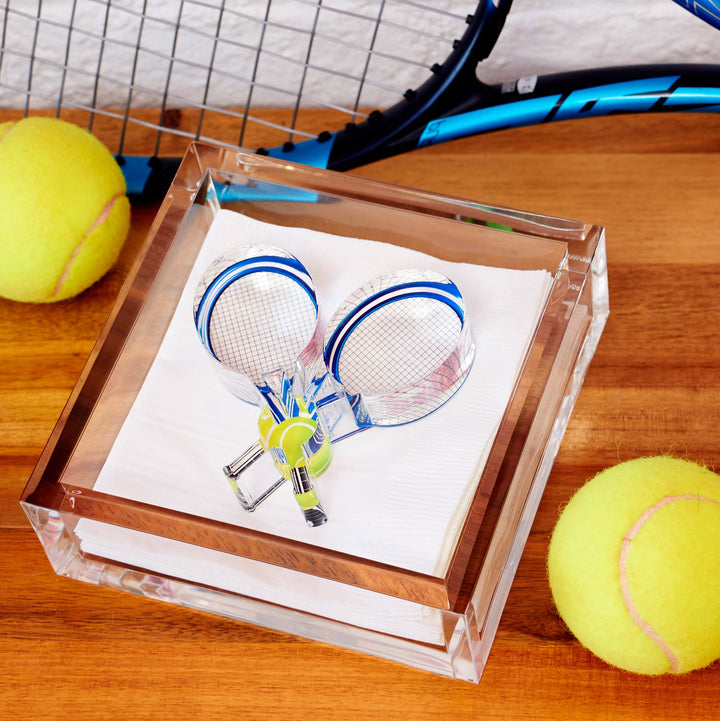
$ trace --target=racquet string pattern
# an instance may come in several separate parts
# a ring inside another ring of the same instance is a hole
[[[454,39],[464,31],[465,13],[411,0],[373,0],[359,7],[343,5],[327,0],[266,0],[238,5],[221,0],[183,0],[179,4],[148,0],[68,0],[60,4],[39,0],[6,0],[0,10],[3,17],[3,42],[0,51],[0,106],[22,108],[26,114],[41,108],[52,108],[61,117],[68,109],[88,113],[88,126],[99,123],[119,128],[120,151],[133,152],[131,130],[155,131],[154,150],[162,154],[164,136],[215,141],[230,146],[252,144],[253,127],[299,140],[315,137],[320,131],[313,120],[306,126],[302,111],[319,107],[333,112],[334,127],[366,118],[362,108],[384,107],[398,100],[407,89],[425,80],[432,65],[446,57]],[[219,115],[233,118],[234,137],[216,138]],[[293,113],[259,117],[253,108],[293,108]],[[195,114],[184,112],[178,120],[178,109],[195,109]]]
[[[432,271],[409,269],[384,274],[358,288],[337,309],[326,328],[324,358],[328,369],[351,399],[357,420],[364,425],[397,425],[417,420],[432,412],[449,400],[463,383],[473,364],[475,348],[469,327],[466,323],[464,301],[457,286],[442,274]]]
[[[234,249],[214,260],[205,270],[196,288],[193,309],[195,323],[202,342],[219,363],[249,379],[256,386],[265,386],[267,374],[281,372],[293,377],[299,360],[309,361],[320,352],[317,346],[318,311],[314,285],[305,267],[292,255],[278,248],[264,245],[250,245]]]
[[[308,295],[292,279],[272,273],[258,273],[238,279],[224,291],[215,304],[209,323],[209,335],[212,351],[220,362],[246,374],[257,384],[264,373],[292,369],[297,359],[312,337],[316,324],[316,309]]]
[[[453,309],[440,301],[418,297],[402,299],[381,308],[359,323],[346,342],[338,366],[338,373],[348,394],[353,395],[360,393],[376,394],[397,392],[417,383],[434,372],[453,351],[462,328],[462,323]]]

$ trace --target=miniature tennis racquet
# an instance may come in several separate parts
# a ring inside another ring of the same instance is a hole
[[[293,485],[293,493],[309,526],[322,525],[327,519],[317,497],[307,466],[308,459],[318,455],[324,458],[330,453],[330,443],[321,425],[298,400],[303,397],[293,380],[297,369],[315,364],[319,357],[321,345],[317,301],[313,282],[305,267],[291,254],[270,246],[256,245],[238,248],[218,258],[206,270],[197,288],[194,303],[194,320],[201,341],[212,357],[224,383],[239,398],[264,407],[280,432],[266,436],[267,449],[272,451],[277,465],[286,471]]]

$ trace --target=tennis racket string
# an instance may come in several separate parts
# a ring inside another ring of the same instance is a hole
[[[365,328],[361,328],[348,339],[345,354],[354,360],[339,363],[338,373],[343,377],[346,390],[351,396],[363,390],[367,393],[382,393],[411,385],[425,377],[441,364],[450,353],[454,344],[448,344],[447,340],[459,335],[460,321],[450,308],[446,306],[432,314],[432,332],[428,332],[429,308],[424,298],[409,298],[378,310],[375,323]],[[368,356],[372,363],[356,361],[362,356]],[[367,348],[373,348],[373,353],[362,352]]]
[[[464,301],[458,287],[449,279],[434,271],[409,269],[384,274],[362,285],[341,304],[330,319],[325,334],[324,360],[331,375],[340,383],[352,406],[355,417],[360,427],[400,425],[418,420],[442,406],[459,388],[470,369],[474,356],[474,345],[469,326],[466,322]]]
[[[278,273],[265,273],[257,283],[230,283],[215,303],[208,325],[208,336],[211,341],[212,352],[222,364],[243,370],[256,384],[262,382],[263,375],[269,371],[292,368],[296,362],[299,351],[303,349],[313,334],[316,324],[317,313],[311,298],[300,291],[297,282]],[[219,273],[223,264],[232,262],[227,260],[211,269],[210,273]]]
[[[248,403],[259,404],[274,395],[281,407],[287,399],[282,378],[292,379],[300,368],[308,368],[312,374],[321,360],[322,344],[322,329],[319,322],[317,299],[313,281],[306,269],[294,256],[276,247],[258,244],[234,248],[213,261],[204,272],[196,288],[193,309],[195,325],[202,342],[209,353],[222,380],[232,393]]]
[[[117,153],[131,152],[132,128],[154,136],[154,154],[161,154],[163,136],[214,141],[233,147],[252,141],[253,128],[260,128],[267,138],[277,131],[290,141],[316,137],[321,131],[311,117],[307,125],[302,111],[321,108],[332,113],[334,127],[366,119],[364,108],[384,107],[397,100],[406,90],[425,79],[433,65],[444,58],[464,26],[465,16],[453,10],[459,3],[423,3],[412,0],[377,0],[363,4],[362,9],[323,0],[251,0],[240,4],[226,0],[182,0],[177,4],[154,0],[71,0],[61,3],[45,0],[5,0],[0,58],[0,106],[20,108],[25,113],[49,108],[62,117],[68,110],[86,113],[88,126],[110,123],[119,130]],[[218,117],[232,118],[236,137],[217,138]],[[257,115],[254,108],[283,108],[283,113]]]

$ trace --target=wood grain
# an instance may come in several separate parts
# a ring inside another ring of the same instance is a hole
[[[546,548],[559,509],[585,480],[608,464],[645,454],[671,452],[720,468],[720,346],[719,342],[720,208],[715,197],[720,178],[720,125],[711,115],[656,118],[619,117],[504,132],[426,149],[359,169],[360,175],[483,201],[601,224],[607,228],[611,314],[554,466],[513,585],[483,679],[477,687],[352,652],[54,576],[17,500],[63,407],[153,217],[154,206],[133,208],[133,232],[115,269],[80,298],[51,306],[0,302],[0,575],[4,581],[0,599],[0,710],[5,719],[113,718],[242,719],[534,719],[716,719],[720,664],[682,677],[645,678],[612,669],[580,646],[556,615],[545,577]]]

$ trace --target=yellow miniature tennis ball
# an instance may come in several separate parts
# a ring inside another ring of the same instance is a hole
[[[565,507],[553,533],[548,556],[549,581],[558,612],[580,642],[603,660],[620,668],[644,674],[682,673],[704,667],[720,657],[720,476],[695,463],[665,456],[632,460],[604,470],[583,486]]]
[[[114,158],[104,145],[91,134],[72,124],[53,118],[30,117],[19,121],[0,124],[0,288],[0,296],[24,302],[48,302],[66,299],[86,289],[106,273],[116,261],[129,229],[130,209],[123,176]]]

